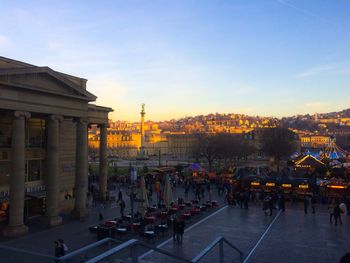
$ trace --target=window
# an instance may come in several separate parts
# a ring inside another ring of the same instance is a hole
[[[8,161],[0,161],[0,186],[7,186],[9,185],[10,171],[10,166]]]
[[[29,119],[27,123],[27,134],[26,141],[27,147],[32,148],[40,148],[44,147],[45,131],[45,121],[41,119]]]
[[[28,160],[26,161],[25,172],[25,180],[26,182],[39,181],[41,180],[42,161],[43,160]]]
[[[9,119],[0,118],[0,148],[10,148],[11,146],[11,123]]]

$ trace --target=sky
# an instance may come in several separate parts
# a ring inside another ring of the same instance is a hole
[[[350,1],[346,0],[146,0],[105,0],[101,1],[85,0],[32,1],[0,0],[0,55],[40,66],[47,66],[58,71],[88,79],[87,89],[98,97],[96,104],[113,108],[114,112],[109,116],[114,120],[139,121],[141,104],[146,103],[146,118],[156,121],[210,113],[240,113],[252,115],[281,117],[309,113],[337,111],[350,107]]]

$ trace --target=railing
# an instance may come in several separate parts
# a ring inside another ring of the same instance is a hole
[[[192,261],[173,254],[161,249],[157,248],[146,243],[138,240],[136,239],[132,239],[128,241],[99,255],[98,256],[87,261],[85,262],[88,263],[106,262],[108,261],[112,262],[115,257],[117,253],[121,252],[126,249],[130,249],[130,253],[131,261],[133,263],[138,263],[138,255],[135,250],[136,247],[139,246],[154,250],[155,251],[165,255],[183,262],[192,263]]]
[[[203,259],[206,255],[216,247],[216,245],[219,245],[219,261],[216,262],[223,263],[224,261],[224,243],[234,250],[239,253],[239,263],[243,262],[243,252],[236,247],[231,243],[223,237],[218,237],[195,257],[191,260],[187,259],[171,253],[165,250],[155,247],[143,242],[136,239],[132,239],[99,255],[85,262],[90,263],[105,262],[105,260],[111,260],[115,257],[117,253],[130,248],[130,254],[132,263],[138,263],[138,255],[134,251],[137,246],[148,248],[161,254],[165,255],[182,262],[192,263],[196,263]]]
[[[112,246],[119,242],[114,239],[110,238],[106,238],[101,240],[77,250],[76,250],[61,257],[56,257],[35,252],[28,251],[21,249],[0,245],[0,262],[2,262],[1,259],[6,259],[6,262],[27,263],[63,263],[67,262],[72,263],[77,263],[84,262],[90,258],[95,257],[100,254],[107,250],[111,250]]]
[[[63,263],[67,262],[71,263],[80,262],[90,263],[105,262],[116,262],[113,260],[118,259],[118,254],[127,250],[128,250],[132,263],[139,263],[138,254],[135,248],[140,247],[150,249],[164,255],[182,262],[191,263],[195,263],[199,262],[219,244],[219,250],[218,261],[214,262],[224,263],[224,244],[226,244],[239,254],[239,262],[243,263],[243,252],[223,237],[219,237],[210,244],[191,260],[174,254],[162,249],[158,248],[136,239],[132,239],[112,248],[112,244],[118,242],[114,239],[110,238],[106,238],[84,247],[59,258],[42,254],[0,245],[0,256],[9,260],[8,262],[26,263],[30,262],[41,263]],[[97,249],[104,245],[108,245],[108,250],[103,252]]]
[[[219,244],[219,263],[223,263],[224,261],[224,243],[225,243],[234,250],[239,253],[239,262],[243,262],[243,252],[236,247],[226,239],[223,237],[219,237],[216,239],[203,250],[195,257],[191,260],[192,263],[196,263],[200,261],[206,255],[212,250],[213,250],[215,246]]]
[[[60,257],[55,261],[58,262],[85,262],[88,258],[95,257],[95,255],[93,257],[92,254],[101,255],[99,254],[103,253],[102,254],[104,253],[98,249],[104,245],[108,245],[108,250],[106,251],[110,251],[112,243],[120,243],[116,240],[111,238],[105,238],[79,249],[65,255],[65,256]]]

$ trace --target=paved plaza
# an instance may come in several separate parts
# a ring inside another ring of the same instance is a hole
[[[343,225],[333,225],[329,223],[329,216],[325,206],[319,208],[316,214],[310,214],[305,215],[301,204],[297,204],[283,212],[276,213],[272,217],[263,215],[261,208],[256,206],[250,207],[248,211],[235,207],[227,207],[204,222],[186,232],[182,246],[178,245],[171,240],[163,245],[161,248],[183,257],[191,259],[207,246],[212,241],[219,236],[223,236],[238,248],[242,250],[246,259],[245,262],[256,262],[260,263],[271,262],[339,262],[340,257],[350,250],[349,246],[350,238],[348,234],[350,229],[348,216],[343,216]],[[155,262],[176,262],[164,256],[154,252],[142,258],[146,261]],[[226,246],[225,248],[225,262],[231,262],[238,259],[238,254]],[[202,262],[217,262],[218,251],[217,249],[204,258]]]
[[[250,204],[249,209],[246,210],[231,206],[221,206],[212,213],[207,213],[187,227],[182,245],[172,241],[169,235],[157,240],[151,244],[187,259],[192,259],[210,243],[220,235],[244,252],[245,262],[256,262],[260,263],[271,262],[339,262],[340,257],[350,250],[349,246],[350,242],[350,221],[347,215],[343,216],[343,225],[330,224],[326,205],[318,205],[316,214],[309,213],[305,216],[302,203],[293,204],[287,203],[285,213],[275,210],[273,216],[264,216],[261,205],[255,204]],[[64,238],[71,251],[96,241],[96,236],[88,231],[88,226],[98,222],[97,210],[93,209],[88,220],[84,221],[71,221],[60,226],[48,229],[33,229],[29,235],[15,239],[2,239],[1,245],[14,247],[49,255],[53,255],[53,241],[58,238]],[[143,249],[138,251],[140,262],[179,262],[161,254]],[[225,262],[238,262],[238,254],[225,245]],[[216,248],[204,258],[202,262],[218,262],[218,248]],[[110,207],[105,210],[105,218],[111,218],[119,216],[119,209],[115,207]],[[125,259],[126,255],[122,253],[119,258]],[[215,196],[222,204],[222,198]],[[183,190],[179,189],[178,194]]]

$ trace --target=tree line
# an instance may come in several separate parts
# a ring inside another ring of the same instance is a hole
[[[221,169],[226,169],[244,159],[251,155],[259,152],[265,156],[272,158],[279,170],[279,164],[282,159],[287,159],[297,149],[299,140],[296,134],[288,129],[281,127],[271,128],[256,130],[255,135],[253,139],[245,139],[243,136],[239,135],[225,133],[213,134],[203,134],[197,138],[193,148],[193,157],[198,161],[203,158],[208,163],[209,171],[212,171],[215,163]]]

